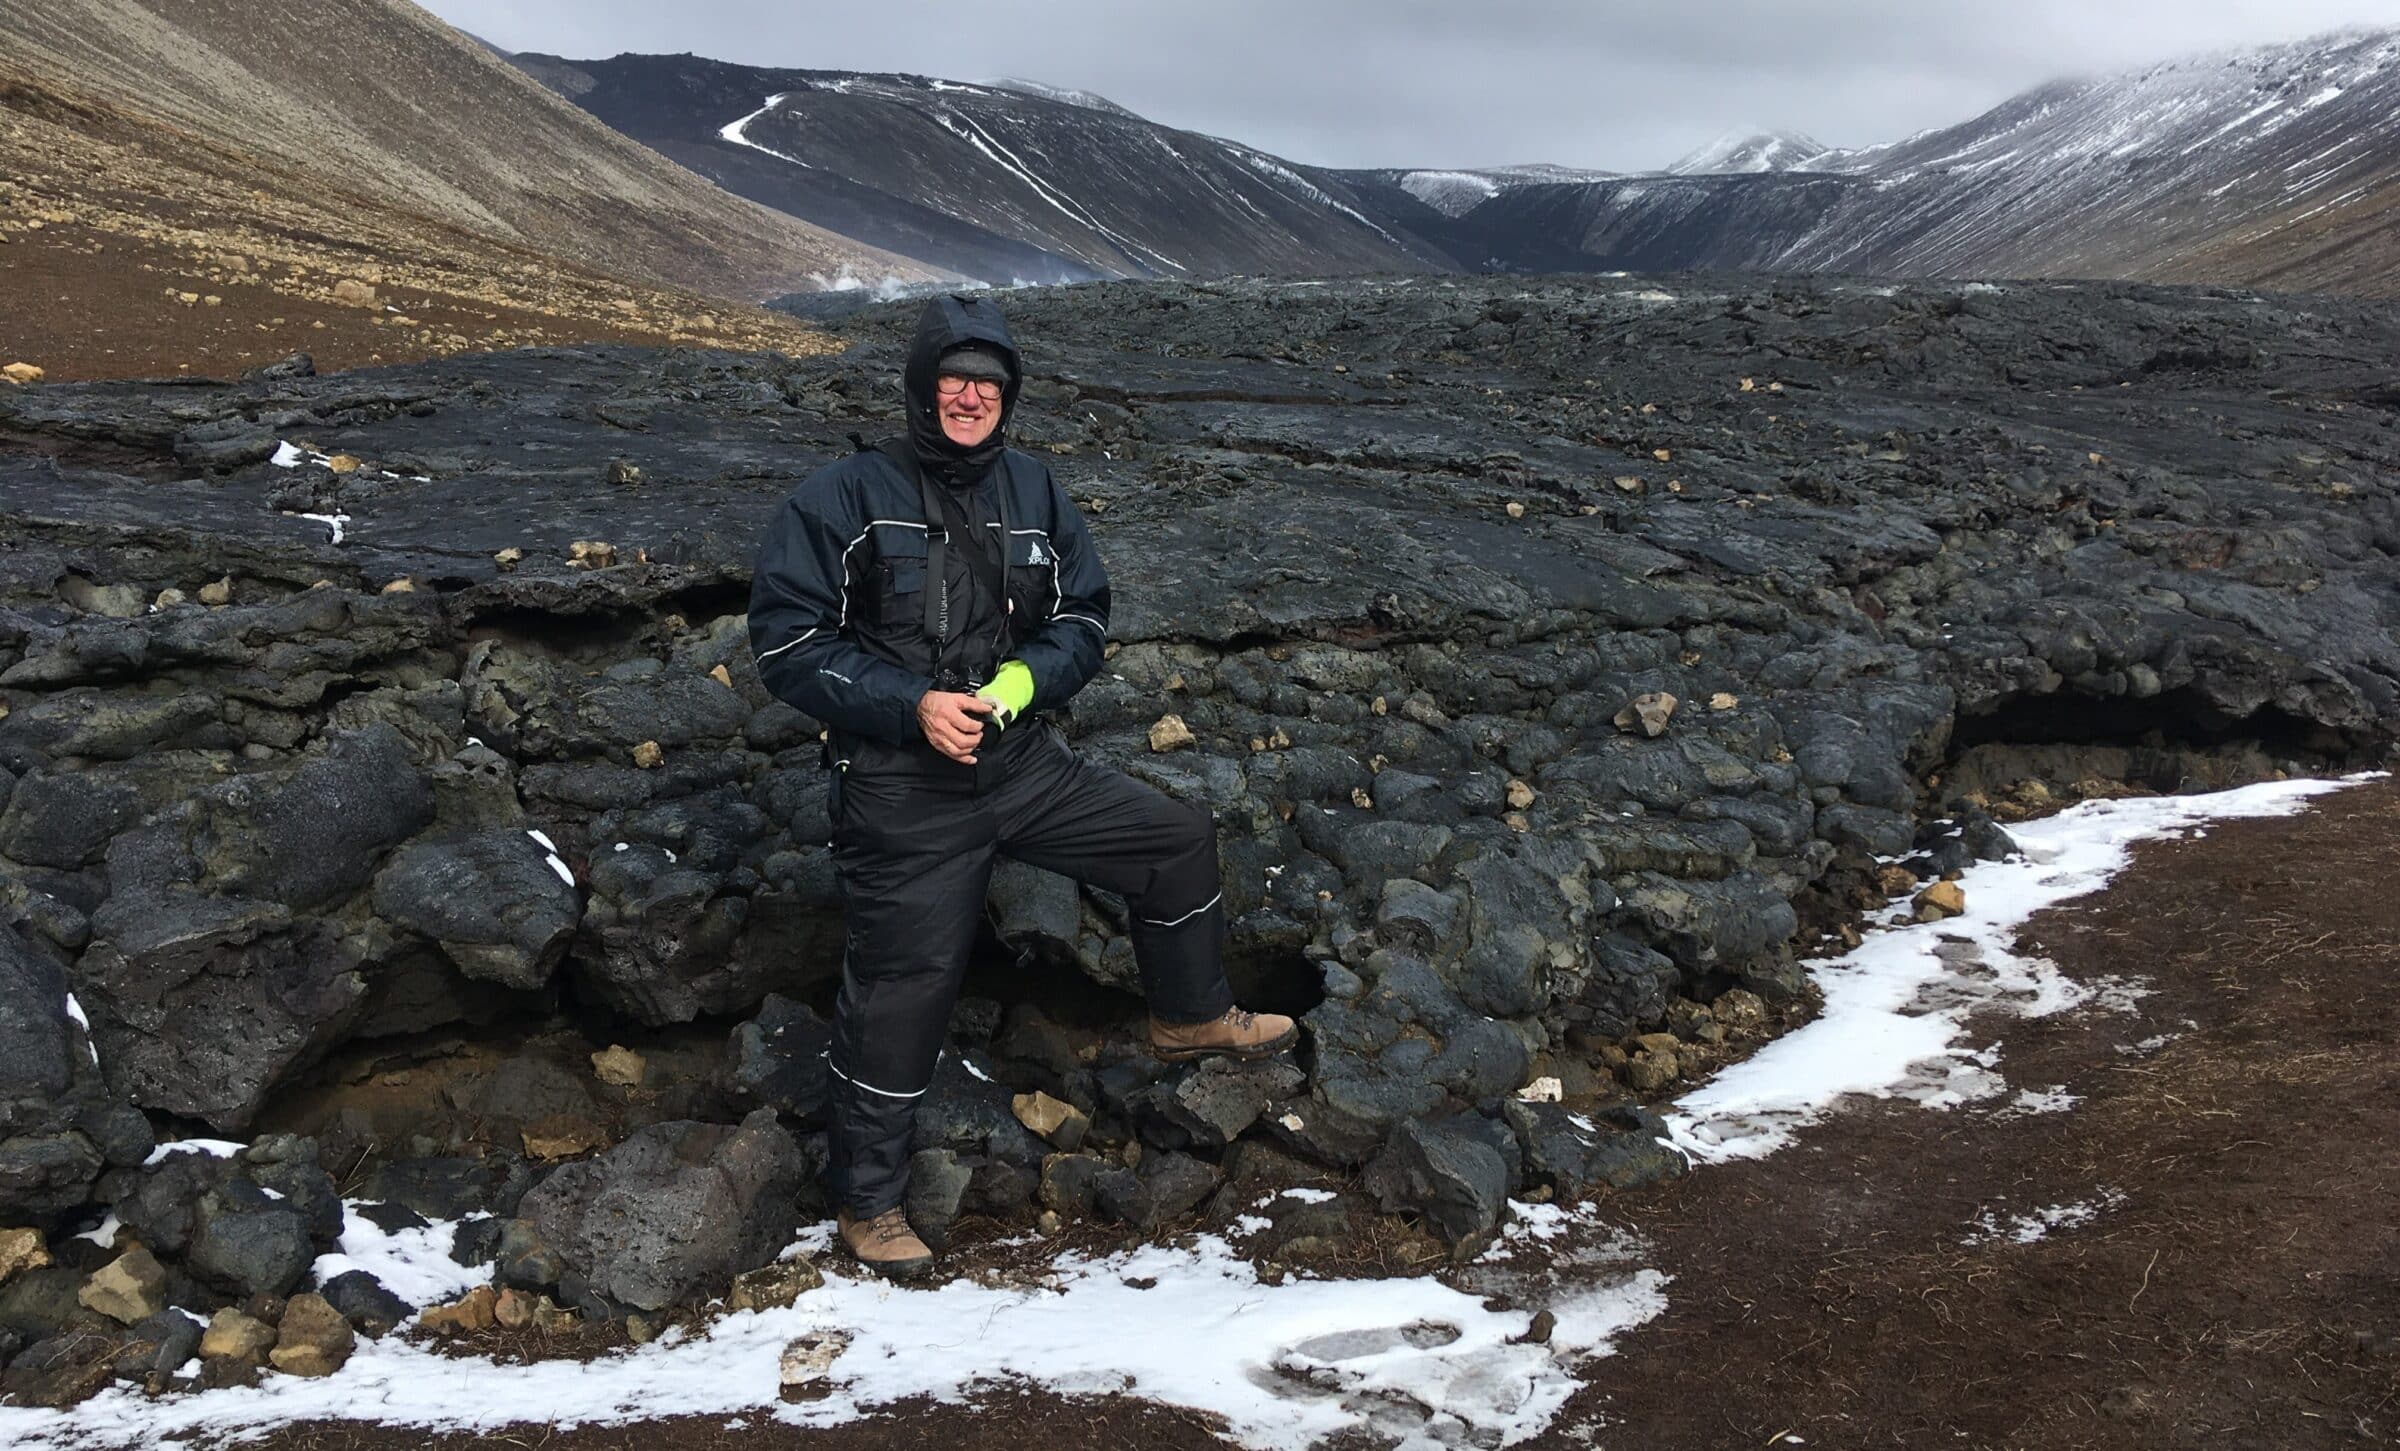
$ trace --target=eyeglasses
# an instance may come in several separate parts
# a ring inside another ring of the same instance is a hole
[[[986,379],[972,379],[955,375],[939,375],[937,379],[937,390],[943,397],[955,397],[961,395],[971,383],[976,394],[983,401],[998,401],[1002,395],[1002,386],[999,382]]]

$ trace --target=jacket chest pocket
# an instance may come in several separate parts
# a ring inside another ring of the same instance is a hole
[[[876,625],[887,628],[898,628],[922,621],[926,583],[926,560],[921,556],[890,556],[877,561],[869,576],[874,586],[871,613]]]
[[[1018,532],[1012,539],[1007,585],[1016,618],[1021,629],[1048,618],[1056,605],[1057,560],[1046,536],[1038,532]]]

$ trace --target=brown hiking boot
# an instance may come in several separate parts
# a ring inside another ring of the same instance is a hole
[[[1252,1013],[1236,1007],[1214,1020],[1195,1024],[1168,1024],[1151,1015],[1148,1028],[1153,1055],[1166,1062],[1182,1062],[1213,1055],[1248,1060],[1269,1057],[1289,1047],[1297,1040],[1297,1026],[1293,1019],[1281,1015]]]
[[[931,1267],[934,1254],[913,1230],[900,1206],[895,1206],[864,1220],[855,1219],[845,1208],[837,1213],[837,1230],[853,1257],[872,1271],[888,1277],[903,1278],[921,1274]]]

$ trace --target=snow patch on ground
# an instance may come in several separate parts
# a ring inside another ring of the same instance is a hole
[[[145,1161],[145,1167],[154,1167],[176,1153],[200,1153],[222,1158],[231,1158],[249,1147],[243,1142],[199,1138],[158,1143]]]
[[[1996,1117],[2016,1117],[2068,1111],[2081,1101],[2081,1096],[2066,1091],[2064,1085],[2057,1085],[2043,1091],[2022,1088],[2011,1100],[1996,1111]]]
[[[1647,1269],[1576,1287],[1548,1305],[1557,1320],[1547,1345],[1520,1344],[1534,1312],[1487,1309],[1483,1298],[1428,1279],[1264,1282],[1221,1238],[1202,1234],[1185,1246],[1145,1246],[1102,1257],[1063,1255],[1037,1284],[992,1287],[965,1280],[913,1290],[829,1268],[826,1284],[789,1309],[726,1315],[699,1335],[678,1334],[591,1361],[513,1365],[445,1357],[395,1339],[365,1341],[342,1371],[324,1379],[272,1376],[258,1387],[153,1399],[120,1387],[71,1412],[0,1408],[0,1444],[31,1451],[116,1445],[180,1446],[309,1418],[475,1433],[529,1421],[563,1429],[685,1415],[733,1416],[823,1427],[917,1395],[949,1400],[1026,1381],[1071,1394],[1129,1394],[1213,1410],[1245,1446],[1295,1451],[1365,1421],[1388,1430],[1400,1446],[1502,1445],[1542,1431],[1576,1387],[1574,1368],[1609,1351],[1612,1338],[1662,1311],[1665,1276]],[[340,1254],[319,1261],[319,1272],[368,1267],[403,1294],[453,1295],[470,1279],[444,1256],[450,1225],[385,1234],[353,1217]],[[779,1399],[778,1358],[793,1338],[833,1328],[852,1338],[829,1372],[830,1393],[820,1401],[787,1405]]]
[[[338,1251],[319,1256],[312,1265],[316,1284],[320,1286],[349,1271],[365,1270],[399,1298],[420,1307],[451,1302],[492,1278],[488,1265],[471,1268],[459,1265],[448,1256],[460,1222],[437,1221],[418,1227],[387,1231],[348,1206]],[[473,1214],[467,1222],[487,1217]]]
[[[1946,1105],[1998,1091],[1997,1049],[1964,1050],[1969,1017],[1985,1008],[2038,1017],[2089,1004],[2129,1012],[2138,986],[2112,980],[2088,987],[2068,980],[2048,962],[2011,951],[2017,929],[2039,910],[2100,890],[2127,865],[2133,844],[2209,821],[2290,815],[2314,797],[2367,777],[2345,781],[2293,780],[2200,795],[2083,802],[2055,816],[2011,828],[2022,854],[2005,862],[1978,864],[1961,877],[1967,915],[1929,924],[1913,924],[1908,902],[1896,902],[1872,921],[1875,929],[1855,950],[1807,965],[1824,996],[1823,1014],[1680,1099],[1668,1120],[1671,1143],[1699,1161],[1757,1158],[1775,1151],[1849,1095],[1900,1096]]]
[[[2027,1213],[2002,1217],[1990,1208],[1978,1213],[1973,1228],[1961,1243],[1972,1246],[2003,1240],[2019,1244],[2030,1244],[2045,1238],[2053,1231],[2079,1228],[2094,1221],[2101,1213],[2123,1203],[2123,1195],[2110,1189],[2095,1199],[2037,1209]]]

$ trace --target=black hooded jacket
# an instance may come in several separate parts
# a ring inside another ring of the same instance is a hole
[[[980,297],[943,295],[926,306],[904,372],[909,442],[928,478],[959,500],[972,527],[998,532],[1004,504],[1009,529],[1005,609],[977,585],[961,547],[945,548],[948,600],[965,619],[943,647],[925,630],[928,520],[919,484],[902,465],[880,450],[862,451],[818,469],[785,500],[769,527],[754,577],[748,627],[762,680],[776,696],[830,726],[842,755],[864,737],[940,759],[915,718],[918,701],[931,688],[971,690],[1009,657],[1024,662],[1035,682],[1031,712],[1059,707],[1090,680],[1103,659],[1111,591],[1082,517],[1040,461],[1003,443],[1023,374],[1017,351],[997,307]],[[941,432],[934,385],[942,352],[974,340],[1004,352],[1013,378],[1004,386],[1001,421],[985,444],[963,451]]]

